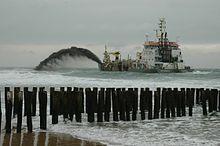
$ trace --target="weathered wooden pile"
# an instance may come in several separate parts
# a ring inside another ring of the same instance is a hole
[[[47,128],[47,109],[48,98],[50,101],[50,115],[52,115],[52,124],[57,124],[59,116],[63,116],[64,121],[69,120],[73,121],[74,117],[76,122],[82,122],[82,114],[87,112],[87,122],[101,122],[105,121],[109,123],[110,119],[117,121],[121,120],[124,121],[137,120],[140,112],[140,119],[145,120],[147,115],[148,120],[154,119],[187,116],[185,115],[193,116],[193,108],[196,104],[201,106],[203,110],[203,115],[207,115],[209,112],[220,111],[220,98],[218,89],[188,88],[157,88],[154,92],[148,88],[140,88],[140,92],[138,88],[92,88],[88,88],[66,87],[68,88],[60,87],[59,92],[53,87],[50,88],[50,94],[48,94],[44,87],[36,88],[38,87],[33,87],[32,91],[29,91],[28,87],[24,87],[22,92],[20,87],[14,87],[14,92],[10,91],[11,87],[5,87],[5,97],[6,133],[11,133],[11,118],[17,116],[17,132],[20,133],[22,128],[22,115],[26,116],[26,119],[28,132],[32,132],[32,116],[36,116],[36,105],[39,105],[40,125],[41,130]],[[0,125],[1,127],[2,117],[1,100],[0,103]],[[98,120],[94,120],[96,116]],[[37,104],[37,96],[38,98],[38,104]]]

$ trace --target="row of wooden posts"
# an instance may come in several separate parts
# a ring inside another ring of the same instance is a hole
[[[187,110],[189,116],[193,116],[193,108],[195,104],[202,106],[203,111],[203,115],[207,115],[209,112],[220,111],[220,98],[218,89],[188,88],[157,88],[154,92],[148,88],[141,88],[139,92],[137,88],[99,88],[88,88],[66,87],[68,88],[61,87],[59,91],[56,91],[54,87],[50,87],[50,115],[52,115],[52,124],[57,124],[59,115],[63,115],[64,120],[69,120],[73,121],[74,117],[76,122],[82,122],[82,113],[86,112],[88,117],[87,118],[88,122],[95,122],[95,115],[97,115],[97,122],[102,122],[104,121],[109,122],[111,116],[113,121],[117,121],[121,120],[124,121],[137,120],[138,113],[140,113],[141,120],[145,120],[147,115],[148,120],[152,119],[176,117],[186,116]],[[26,118],[28,132],[32,132],[32,116],[36,116],[36,102],[38,96],[39,105],[40,125],[40,129],[47,129],[47,103],[48,95],[44,87],[40,87],[38,92],[38,87],[33,87],[32,91],[28,91],[28,87],[24,87],[22,92],[20,87],[15,87],[14,92],[10,91],[10,87],[5,87],[5,97],[6,133],[11,133],[11,119],[17,115],[17,132],[20,133],[22,126],[22,112]],[[0,102],[0,132],[1,130],[2,114],[1,101]],[[24,106],[24,113],[23,110],[23,104]]]

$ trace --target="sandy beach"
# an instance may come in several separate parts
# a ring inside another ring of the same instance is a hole
[[[9,134],[1,133],[0,141],[0,145],[5,146],[105,146],[102,144],[97,142],[93,142],[84,140],[82,140],[75,138],[68,134],[58,133],[40,132],[27,133],[23,132],[24,133],[16,134],[18,133],[13,133]]]

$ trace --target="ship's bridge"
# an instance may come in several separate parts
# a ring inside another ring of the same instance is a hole
[[[145,48],[152,47],[158,47],[159,46],[159,42],[151,41],[146,41],[144,44]]]
[[[148,41],[144,42],[144,44],[145,48],[154,47],[164,46],[175,47],[179,47],[179,45],[175,42],[164,42],[164,43],[153,41]]]

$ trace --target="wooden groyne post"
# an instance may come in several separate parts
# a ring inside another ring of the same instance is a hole
[[[152,91],[149,90],[149,88],[141,88],[140,97],[140,102],[139,106],[140,104],[141,115],[141,119],[144,120],[145,120],[146,116],[145,113],[146,115],[145,111],[148,111],[148,118],[149,120],[153,119],[153,114],[152,116],[153,111],[152,107],[153,105],[152,101],[153,99]]]
[[[73,121],[73,115],[75,114],[76,110],[76,99],[74,95],[74,91],[72,91],[72,87],[67,87],[67,91],[65,92],[64,96],[61,96],[62,99],[63,97],[65,101],[63,106],[65,106],[64,109],[65,112],[64,117],[70,120],[71,121]],[[60,88],[62,93],[63,91],[64,93],[64,88]],[[74,89],[75,91],[79,89],[77,88]]]
[[[131,103],[132,109],[132,119],[134,122],[137,118],[138,106],[138,88],[133,88],[135,89],[130,88],[130,92],[132,93]]]
[[[66,121],[68,119],[70,119],[72,122],[73,118],[73,106],[76,106],[74,105],[70,106],[72,103],[73,105],[73,98],[71,97],[72,87],[67,87],[67,91],[64,91],[64,87],[61,87],[60,90],[61,94],[60,103],[60,109],[59,114],[63,114],[63,120]]]
[[[199,88],[196,88],[196,92],[195,90],[196,94],[196,104],[199,105],[201,101],[200,98],[201,100],[201,93]]]
[[[84,111],[84,98],[83,93],[84,95],[83,90],[79,89],[74,91],[73,90],[75,101],[75,106],[76,104],[75,109],[75,118],[76,122],[82,122],[82,114]]]
[[[187,88],[186,91],[186,95],[187,105],[189,108],[189,116],[192,116],[193,112],[194,100],[194,94],[195,90],[193,89]]]
[[[26,91],[25,95],[24,96],[24,100],[26,104],[26,108],[24,109],[26,109],[27,123],[28,132],[32,132],[33,127],[32,122],[32,102],[33,92],[29,91]]]
[[[117,88],[116,91],[119,101],[119,114],[120,120],[125,121],[126,117],[125,115],[126,105],[125,88],[121,89],[122,88]]]
[[[12,92],[8,90],[10,90],[11,89],[6,87],[5,90],[6,97],[5,100],[6,114],[6,128],[5,126],[6,130],[6,133],[11,133],[11,125],[12,111],[12,101],[13,103],[12,99],[13,101],[12,96]]]
[[[17,94],[18,98],[17,100],[18,104],[17,102],[17,108],[16,106],[17,110],[16,109],[17,116],[17,133],[21,133],[22,123],[22,116],[23,102],[23,92],[21,91],[20,90]]]
[[[176,102],[176,115],[177,117],[181,117],[181,94],[180,93],[182,92],[178,91],[178,88],[174,88],[173,95],[175,96],[173,97],[177,99],[175,100]]]
[[[61,96],[61,92],[57,91],[56,92],[54,87],[51,87],[50,90],[50,115],[52,115],[52,124],[57,124],[58,122],[59,108],[59,104],[60,102],[59,97]]]
[[[126,121],[130,121],[131,117],[130,119],[130,113],[132,109],[132,102],[133,94],[133,90],[134,89],[130,88],[129,89],[124,91],[125,101],[125,111]]]
[[[40,91],[39,92],[39,106],[40,122],[40,129],[46,130],[47,126],[47,92],[42,90]]]
[[[105,94],[104,99],[105,97],[104,104],[105,111],[104,114],[104,120],[107,122],[111,121],[110,120],[111,104],[111,98],[112,100],[111,95],[112,95],[111,92],[112,91],[111,88],[107,88],[105,92]]]
[[[209,105],[212,107],[209,107],[209,112],[217,111],[217,107],[218,103],[217,100],[218,102],[218,90],[216,89],[211,89],[210,93],[209,100],[208,99]]]
[[[152,105],[153,107],[152,98],[153,98],[152,91],[148,91],[147,94],[147,100],[148,114],[148,118],[149,120],[153,119],[152,115],[153,117],[152,112],[153,112]]]
[[[119,99],[116,91],[115,88],[112,88],[112,100],[113,114],[113,121],[119,121],[118,115],[119,109]]]
[[[17,116],[18,110],[19,97],[18,96],[20,95],[18,95],[20,91],[20,87],[14,87],[14,100],[13,104],[14,106],[13,111],[13,115],[14,119],[16,114]]]
[[[82,120],[82,115],[81,115],[84,111],[84,101],[83,90],[79,89],[81,88],[74,87],[74,90],[72,91],[71,87],[68,87],[67,90],[68,98],[69,108],[69,112],[70,120],[73,120],[73,115],[75,115],[75,118],[76,122],[81,122]]]
[[[52,108],[53,106],[52,95],[55,90],[55,88],[54,87],[50,87],[50,99],[49,97],[50,101],[50,115],[54,114],[53,113]]]
[[[148,107],[147,102],[148,102],[147,99],[147,93],[149,90],[149,88],[143,89],[145,88],[141,88],[140,95],[140,103],[139,103],[141,114],[141,120],[145,120],[146,118],[146,117],[145,113],[146,115],[145,111],[146,111]]]
[[[172,89],[167,89],[165,92],[165,96],[166,110],[166,118],[170,118],[170,103],[171,105],[170,101],[171,103],[171,98],[169,94],[170,94],[170,90]]]
[[[59,105],[60,101],[59,103],[60,100],[59,99],[61,95],[61,92],[57,91],[53,91],[51,95],[52,101],[52,124],[58,124],[59,109],[60,111]]]
[[[218,109],[219,107],[218,111],[220,111],[220,90],[218,93]]]
[[[23,91],[24,95],[24,116],[28,115],[27,114],[27,108],[26,110],[27,106],[26,104],[27,104],[25,97],[28,95],[26,95],[28,90],[28,87],[24,87],[23,89],[24,93]]]
[[[103,88],[102,87],[98,93],[98,101],[97,106],[98,104],[97,115],[97,122],[103,122],[103,113],[105,110],[104,105],[104,101],[105,89]]]
[[[32,104],[32,116],[36,116],[36,107],[37,93],[37,87],[33,87],[33,91],[32,100],[31,106]]]
[[[0,134],[1,132],[1,127],[2,119],[2,115],[1,102],[1,90],[0,92]]]
[[[165,114],[166,102],[165,98],[166,94],[166,88],[163,88],[162,91],[161,104],[161,117],[162,119],[165,118]]]
[[[186,116],[186,95],[185,88],[181,88],[181,96],[180,94],[181,98],[182,103],[181,101],[182,104],[181,105],[182,112],[182,116]]]
[[[154,119],[158,119],[159,118],[160,106],[160,99],[161,101],[160,96],[161,89],[159,88],[158,87],[156,91],[154,91]]]
[[[203,111],[203,115],[207,115],[207,106],[206,102],[207,100],[207,96],[209,91],[207,89],[206,91],[202,90],[201,93],[202,105]]]
[[[173,88],[168,88],[169,104],[170,102],[169,106],[170,104],[171,117],[174,117],[172,118],[176,117],[176,101],[177,97],[175,97],[174,90],[171,89]]]
[[[97,113],[97,94],[98,88],[94,87],[93,90],[93,92],[90,88],[86,88],[85,90],[86,94],[86,112],[88,115],[88,122],[94,122],[95,120],[94,114]]]

